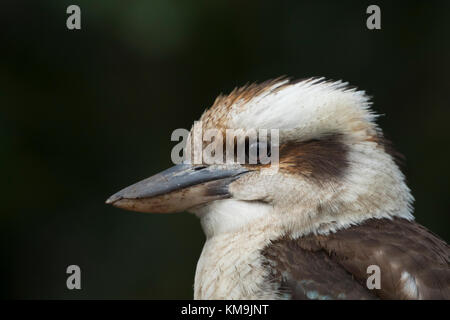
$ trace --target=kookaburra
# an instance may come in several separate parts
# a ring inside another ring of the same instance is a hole
[[[121,208],[138,211],[164,213],[190,211],[199,217],[206,239],[195,273],[194,298],[199,299],[450,299],[450,250],[448,245],[414,220],[411,193],[398,166],[392,149],[375,122],[377,116],[370,110],[371,102],[364,92],[348,87],[347,83],[328,81],[321,78],[293,81],[283,77],[258,84],[247,85],[217,98],[212,107],[201,116],[200,122],[203,130],[217,129],[224,137],[215,142],[237,144],[239,139],[231,141],[225,139],[225,129],[239,129],[242,134],[251,129],[278,129],[278,166],[276,171],[264,175],[267,164],[242,162],[204,163],[184,162],[122,190],[110,197],[106,202]],[[369,286],[368,278],[378,270],[379,285]],[[246,152],[260,148],[261,141],[245,146]],[[187,140],[192,144],[193,128]]]

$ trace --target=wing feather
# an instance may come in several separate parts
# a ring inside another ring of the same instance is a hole
[[[295,299],[450,299],[450,248],[445,242],[416,222],[397,218],[393,219],[371,219],[360,225],[351,227],[328,235],[312,235],[297,239],[281,238],[266,247],[263,253],[267,261],[267,266],[271,271],[271,277],[280,283],[280,290],[288,293]],[[366,282],[371,273],[367,273],[367,269],[371,264],[380,267],[381,289],[367,289]]]

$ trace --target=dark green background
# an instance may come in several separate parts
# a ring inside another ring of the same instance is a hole
[[[385,115],[378,121],[406,158],[404,169],[414,195],[417,220],[445,239],[450,240],[449,215],[449,147],[450,1],[378,2],[382,11],[382,31],[371,31],[366,28],[366,9],[370,2],[328,1],[286,2],[244,1],[15,1],[0,3],[0,91],[1,249],[1,296],[12,298],[191,298],[195,267],[204,239],[198,220],[190,214],[156,215],[127,212],[104,205],[104,200],[119,189],[170,166],[171,132],[177,128],[189,128],[216,96],[248,81],[260,81],[286,74],[298,78],[318,76],[345,80],[365,90],[374,97],[374,110]],[[65,286],[65,268],[75,263],[82,268],[82,291],[68,291]],[[66,7],[77,3],[82,9],[82,31],[69,31],[66,27]]]

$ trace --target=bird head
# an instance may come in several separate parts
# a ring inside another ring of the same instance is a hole
[[[292,81],[283,77],[258,84],[251,84],[234,90],[228,95],[221,95],[192,128],[187,138],[183,162],[167,170],[124,189],[109,198],[106,202],[125,209],[146,212],[166,213],[184,211],[191,211],[200,217],[205,232],[208,237],[261,224],[290,234],[327,233],[372,218],[390,218],[397,215],[412,220],[412,196],[381,132],[375,122],[376,116],[370,109],[371,104],[365,92],[357,90],[340,81],[326,81],[322,78]]]

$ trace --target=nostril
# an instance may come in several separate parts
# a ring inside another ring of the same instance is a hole
[[[198,171],[203,169],[207,167],[205,166],[198,166],[194,168],[194,171]]]

